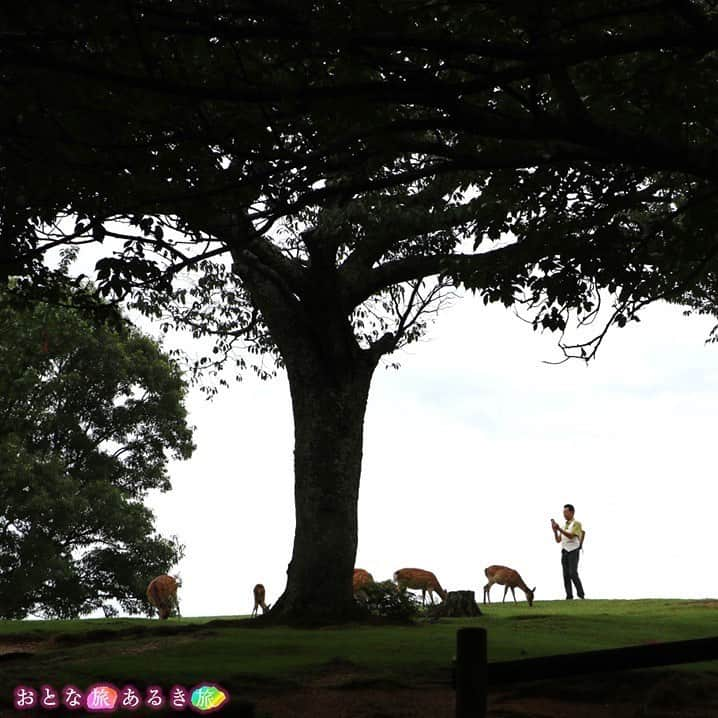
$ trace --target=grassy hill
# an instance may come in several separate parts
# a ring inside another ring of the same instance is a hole
[[[465,626],[484,626],[488,629],[490,661],[718,635],[718,601],[655,600],[536,602],[531,609],[524,603],[493,604],[483,608],[485,615],[475,619],[444,619],[434,624],[420,622],[414,626],[356,626],[306,630],[283,628],[252,629],[236,625],[230,618],[173,618],[166,622],[143,619],[101,619],[70,621],[0,621],[0,705],[6,706],[13,686],[21,682],[32,685],[73,683],[81,687],[98,680],[141,685],[182,683],[189,685],[211,679],[234,691],[250,694],[270,689],[284,690],[324,682],[333,685],[412,686],[445,684],[449,679],[449,666],[455,651],[456,629]],[[718,661],[681,667],[681,671],[718,673]]]

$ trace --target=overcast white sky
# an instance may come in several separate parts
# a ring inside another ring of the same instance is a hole
[[[644,310],[641,322],[611,331],[590,366],[574,361],[557,367],[543,362],[560,357],[555,336],[538,334],[502,306],[486,306],[469,293],[443,312],[424,340],[400,352],[401,368],[376,370],[366,417],[357,563],[382,581],[401,566],[433,570],[446,590],[471,589],[481,601],[485,566],[495,563],[513,566],[536,591],[536,600],[564,597],[559,548],[553,540],[549,519],[561,520],[563,503],[572,502],[588,534],[579,569],[588,598],[695,597],[718,596],[713,557],[716,484],[713,452],[718,405],[718,345],[704,344],[714,322],[704,317],[684,317],[680,307],[660,303]],[[173,491],[148,497],[161,534],[177,534],[186,547],[186,556],[177,568],[183,579],[180,597],[183,616],[247,614],[253,606],[252,586],[263,582],[270,604],[283,592],[293,539],[293,424],[286,374],[264,383],[248,372],[243,383],[234,383],[209,402],[197,387],[190,392],[188,408],[197,446],[192,460],[170,464]],[[192,336],[183,333],[182,344],[192,353]],[[85,254],[84,271],[95,261]],[[501,599],[501,587],[494,589],[493,600]]]
[[[427,341],[404,350],[401,370],[379,369],[374,380],[366,419],[357,565],[383,580],[402,566],[432,569],[446,589],[472,589],[481,600],[485,566],[496,562],[514,567],[536,591],[537,600],[563,598],[559,548],[552,540],[550,517],[560,520],[563,503],[573,502],[588,534],[579,568],[588,598],[701,597],[718,595],[712,557],[715,502],[714,436],[718,407],[718,347],[703,344],[712,324],[707,318],[683,318],[680,308],[663,304],[645,310],[642,322],[611,333],[590,367],[576,362],[554,367],[541,362],[558,356],[554,336],[537,334],[501,306],[485,307],[470,294],[442,314]],[[159,531],[178,534],[188,548],[179,569],[183,578],[181,597],[183,615],[228,615],[251,611],[253,584],[263,582],[271,603],[283,590],[293,537],[292,417],[287,380],[284,374],[266,383],[250,377],[208,402],[196,389],[188,401],[198,447],[191,461],[171,464],[172,493],[151,496]]]

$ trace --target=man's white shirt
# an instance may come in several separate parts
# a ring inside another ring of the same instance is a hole
[[[580,546],[580,537],[576,536],[570,538],[561,533],[561,548],[567,551],[572,551],[578,549]],[[572,530],[575,523],[575,519],[566,524],[563,530],[570,533]]]

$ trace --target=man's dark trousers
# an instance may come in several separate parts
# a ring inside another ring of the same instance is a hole
[[[583,599],[584,591],[578,573],[578,566],[580,549],[569,551],[562,549],[562,564],[565,588],[567,598],[573,598],[572,582],[575,585],[578,597]]]

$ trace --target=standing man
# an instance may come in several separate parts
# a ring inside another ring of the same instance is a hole
[[[575,510],[573,504],[565,504],[563,514],[565,521],[565,525],[562,529],[553,518],[551,524],[556,542],[561,543],[562,551],[562,567],[567,600],[573,599],[573,593],[572,582],[575,587],[579,599],[585,598],[582,584],[578,575],[578,569],[579,555],[584,532],[580,523],[574,519]]]

